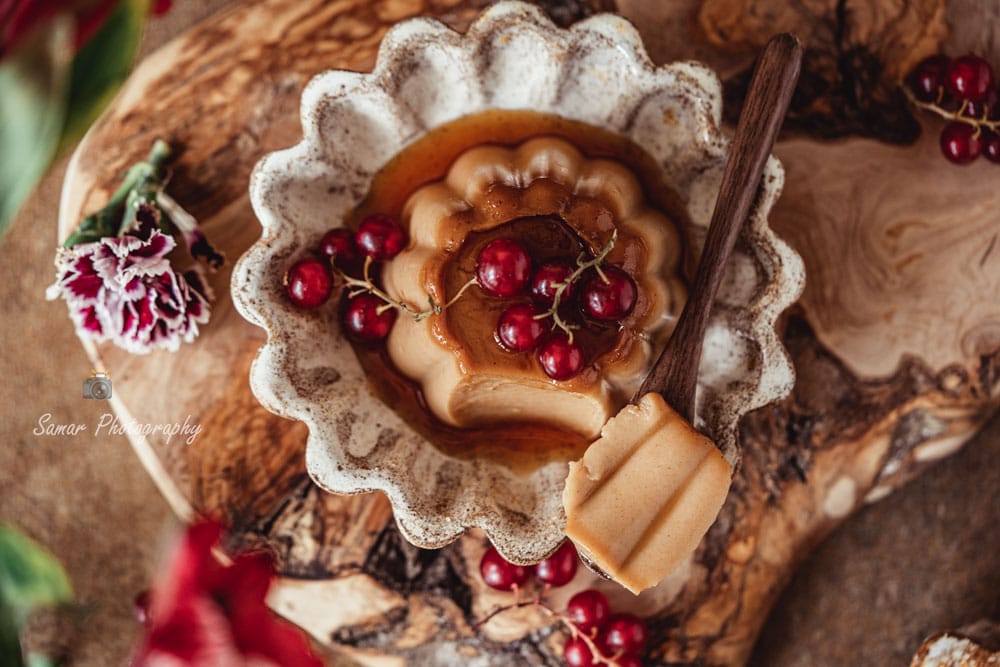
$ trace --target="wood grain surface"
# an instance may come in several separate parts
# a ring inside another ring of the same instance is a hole
[[[743,461],[727,504],[692,563],[649,594],[634,599],[584,573],[551,600],[557,608],[574,589],[595,584],[610,593],[614,604],[648,616],[654,635],[650,662],[741,665],[780,589],[809,550],[862,503],[880,498],[965,442],[997,407],[1000,376],[1000,313],[985,295],[1000,291],[1000,250],[991,250],[1000,198],[990,163],[957,169],[940,158],[931,126],[929,140],[893,147],[860,137],[829,145],[807,137],[787,139],[776,148],[787,172],[785,192],[772,216],[772,224],[805,258],[809,283],[800,305],[786,320],[784,336],[799,377],[792,397],[747,417],[742,429]],[[211,277],[219,300],[202,338],[177,353],[132,357],[110,346],[88,349],[96,366],[108,368],[115,382],[114,407],[125,422],[201,422],[204,431],[191,446],[177,439],[133,437],[134,448],[177,512],[220,515],[232,528],[233,545],[267,544],[278,553],[285,577],[271,602],[326,644],[336,645],[367,664],[452,664],[481,658],[481,664],[560,664],[561,636],[536,609],[518,609],[474,630],[474,622],[509,596],[486,590],[475,567],[486,541],[475,532],[441,551],[418,551],[401,539],[382,495],[339,497],[319,492],[303,472],[304,428],[266,413],[249,393],[246,374],[263,334],[237,316],[228,298],[228,270]],[[250,171],[261,155],[298,141],[298,94],[311,75],[330,68],[369,69],[383,31],[396,20],[426,12],[462,28],[479,6],[458,0],[248,0],[208,20],[145,61],[78,150],[68,172],[59,219],[62,233],[105,201],[123,170],[146,153],[154,138],[163,138],[180,150],[170,190],[203,224],[207,234],[234,260],[260,233],[245,194]],[[655,54],[689,43],[691,53],[724,52],[723,45],[689,35],[689,26],[663,19],[662,44],[649,44]]]

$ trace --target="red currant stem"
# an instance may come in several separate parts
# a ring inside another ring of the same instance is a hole
[[[617,227],[613,232],[610,241],[591,261],[584,261],[585,254],[581,253],[576,261],[577,269],[564,280],[553,285],[556,289],[553,296],[553,303],[549,310],[534,317],[537,321],[551,317],[555,328],[562,329],[567,335],[570,343],[573,343],[573,332],[577,327],[566,322],[559,316],[559,309],[564,292],[588,269],[594,268],[607,285],[610,281],[601,269],[601,265],[616,244],[618,233]]]
[[[594,267],[596,272],[605,284],[610,284],[610,280],[604,272],[600,265]]]
[[[605,656],[592,637],[585,633],[580,631],[565,614],[558,614],[545,607],[543,607],[550,615],[558,620],[568,628],[573,637],[579,639],[585,643],[590,651],[594,659],[594,664],[603,664],[612,667],[619,667],[617,660],[623,655],[620,651],[609,657]]]
[[[420,312],[408,304],[396,300],[375,285],[370,276],[370,268],[373,260],[370,256],[365,259],[363,270],[363,280],[353,277],[345,273],[331,263],[334,273],[343,281],[345,286],[354,288],[348,293],[352,298],[364,293],[369,293],[384,301],[384,305],[379,307],[376,312],[380,315],[389,309],[394,308],[413,317],[415,321],[420,321],[432,315],[439,314],[452,305],[463,295],[466,290],[476,283],[476,279],[471,279],[447,302],[443,305],[437,305],[431,296],[428,296],[429,308]]]
[[[390,308],[394,307],[409,314],[416,314],[414,310],[406,304],[397,301],[375,285],[370,276],[370,268],[373,260],[369,255],[365,260],[363,268],[363,279],[352,277],[333,265],[333,258],[331,258],[331,265],[336,275],[344,282],[345,286],[353,287],[349,294],[352,298],[364,293],[370,293],[386,303],[375,312],[380,315]]]
[[[572,638],[579,639],[586,644],[594,659],[594,664],[606,665],[610,667],[621,667],[617,661],[624,654],[620,650],[611,656],[605,656],[596,643],[593,637],[583,632],[576,626],[565,612],[560,613],[553,610],[544,602],[544,595],[551,589],[551,585],[546,584],[538,596],[533,599],[524,601],[518,600],[520,588],[515,584],[512,588],[516,600],[511,604],[498,606],[472,626],[472,630],[478,630],[494,617],[504,612],[514,609],[535,606],[547,616],[561,623],[568,629]]]
[[[976,128],[977,133],[982,131],[983,127],[995,132],[1000,131],[1000,120],[992,121],[987,118],[990,111],[988,105],[984,105],[983,118],[974,118],[962,115],[968,105],[968,100],[964,100],[958,110],[954,112],[946,110],[936,103],[923,102],[917,99],[907,85],[901,82],[900,86],[908,99],[914,106],[931,112],[945,119],[969,124]]]
[[[439,314],[452,305],[464,294],[467,289],[477,284],[477,280],[474,277],[464,284],[452,298],[444,304],[440,306],[435,305],[432,297],[428,297],[432,307],[432,312],[426,312],[419,314],[417,318],[418,320],[431,314]]]

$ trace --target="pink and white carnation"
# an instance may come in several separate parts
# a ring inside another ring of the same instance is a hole
[[[172,237],[149,227],[138,231],[59,249],[56,257],[57,281],[45,292],[49,301],[61,297],[66,300],[78,335],[98,341],[110,341],[132,353],[144,354],[156,349],[177,350],[182,342],[192,342],[199,334],[199,326],[208,322],[212,295],[199,266],[178,274],[166,257],[177,244]]]

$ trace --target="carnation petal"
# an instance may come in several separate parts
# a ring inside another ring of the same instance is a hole
[[[218,581],[216,594],[223,596],[228,600],[230,608],[237,609],[253,606],[264,607],[266,596],[274,576],[275,568],[274,559],[266,552],[261,551],[237,555],[233,560],[232,565],[225,570],[225,577]]]
[[[265,597],[274,572],[270,557],[262,553],[237,555],[230,566],[224,566],[215,559],[211,549],[218,544],[221,526],[214,522],[200,522],[191,526],[175,549],[165,570],[151,593],[148,634],[141,644],[134,663],[143,667],[173,666],[169,658],[181,660],[180,664],[196,667],[322,667],[322,662],[314,656],[304,633],[276,616],[266,606]]]
[[[120,336],[133,336],[138,327],[139,319],[134,303],[125,301],[122,305],[121,314],[122,314],[120,326],[118,331]]]
[[[222,529],[221,524],[210,521],[201,521],[190,526],[175,546],[161,580],[157,582],[150,610],[151,619],[160,618],[184,598],[204,588],[204,582],[216,576],[220,566],[210,550],[218,543]]]
[[[144,245],[137,248],[129,255],[138,258],[151,259],[164,257],[177,245],[172,237],[159,232],[152,233],[149,239]]]
[[[242,653],[247,654],[264,656],[285,667],[323,667],[323,663],[312,653],[309,644],[303,631],[280,619],[264,606],[242,607],[237,615],[231,616],[233,635],[237,645]]]
[[[146,292],[146,288],[141,277],[136,276],[124,284],[121,289],[121,293],[124,299],[128,301],[138,300],[145,296]]]
[[[183,277],[190,287],[201,297],[200,301],[205,303],[209,300],[214,299],[214,294],[210,286],[206,281],[203,273],[199,266],[184,272]]]
[[[75,297],[86,300],[91,300],[97,297],[103,285],[103,281],[95,274],[85,274],[74,276],[64,282],[64,287]]]
[[[146,297],[136,302],[136,308],[138,316],[138,322],[137,331],[142,332],[148,332],[155,323],[155,317],[151,306],[151,302],[154,297],[150,292]]]
[[[131,353],[144,354],[156,349],[175,351],[181,342],[192,342],[199,333],[198,324],[207,322],[210,315],[209,300],[211,291],[205,283],[198,267],[179,274],[174,271],[165,255],[176,247],[175,239],[152,228],[145,238],[131,234],[59,249],[56,259],[57,281],[45,291],[48,299],[65,298],[79,336],[98,340],[109,339]]]
[[[98,318],[94,306],[90,306],[79,312],[82,327],[87,331],[93,334],[103,335],[104,331],[99,319]]]
[[[95,270],[93,264],[93,256],[89,254],[85,254],[77,257],[72,261],[72,271],[81,274],[94,274]],[[95,244],[86,244],[89,245],[97,245]]]
[[[169,616],[152,626],[150,633],[132,664],[143,667],[156,667],[160,656],[169,656],[180,660],[179,664],[188,667],[245,667],[245,661],[233,640],[228,621],[223,612],[211,598],[202,594],[196,594],[172,609]]]

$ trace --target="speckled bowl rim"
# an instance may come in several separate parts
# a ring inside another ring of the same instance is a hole
[[[303,91],[301,111],[304,138],[294,147],[266,155],[256,166],[250,182],[250,200],[263,228],[262,237],[236,263],[231,286],[234,305],[244,318],[267,331],[267,340],[252,365],[250,381],[255,396],[269,411],[308,424],[307,470],[319,486],[335,493],[385,492],[402,533],[416,546],[442,547],[471,527],[483,528],[503,555],[516,562],[535,562],[550,553],[564,537],[561,495],[567,464],[554,462],[525,475],[488,461],[451,459],[421,437],[370,391],[353,350],[330,320],[331,309],[318,314],[294,309],[284,296],[279,277],[329,227],[343,222],[343,216],[363,200],[374,173],[401,149],[446,121],[491,108],[524,108],[551,113],[612,130],[637,142],[659,163],[687,210],[690,226],[684,231],[699,255],[729,146],[720,132],[721,90],[716,74],[698,63],[686,61],[656,68],[650,60],[634,27],[619,16],[598,14],[566,30],[558,28],[538,9],[522,2],[501,2],[487,9],[463,35],[430,18],[400,22],[385,35],[372,73],[332,71],[316,76]],[[784,174],[776,158],[768,159],[762,187],[714,309],[700,373],[697,426],[713,437],[731,463],[738,462],[737,425],[743,414],[786,396],[794,383],[794,372],[774,327],[779,314],[798,298],[804,283],[802,260],[767,227],[767,216],[782,187]]]

